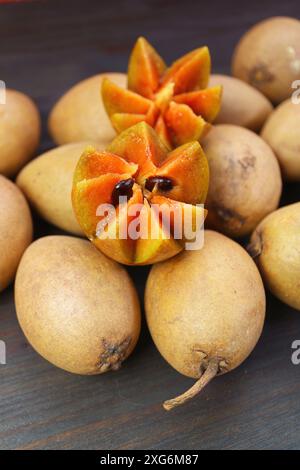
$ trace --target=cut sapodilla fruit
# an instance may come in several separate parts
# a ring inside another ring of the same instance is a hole
[[[177,60],[168,68],[162,59],[151,45],[141,36],[135,44],[129,61],[128,72],[128,89],[123,89],[107,78],[102,81],[102,97],[105,108],[117,133],[119,133],[137,123],[144,121],[154,128],[160,137],[169,148],[175,147],[194,140],[200,140],[206,133],[219,112],[222,92],[221,85],[207,88],[210,72],[210,55],[207,47],[201,47],[190,52]]]
[[[147,281],[145,293],[145,310],[147,323],[153,340],[160,353],[169,364],[183,375],[197,379],[190,389],[177,397],[164,402],[164,409],[170,410],[195,397],[215,376],[229,372],[239,366],[252,352],[261,334],[265,316],[265,295],[263,283],[257,268],[249,255],[239,244],[217,232],[205,230],[204,235],[205,242],[202,249],[197,251],[185,251],[174,258],[152,267]]]
[[[77,165],[74,176],[72,194],[73,207],[79,223],[87,236],[100,250],[110,257],[124,264],[150,264],[169,258],[182,250],[187,241],[195,243],[207,211],[202,206],[207,195],[209,176],[208,163],[199,143],[195,141],[181,146],[170,152],[151,127],[144,121],[126,130],[115,139],[105,151],[97,151],[90,147],[82,155]]]

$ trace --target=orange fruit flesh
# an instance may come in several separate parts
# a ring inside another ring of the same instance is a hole
[[[196,225],[196,216],[206,217],[204,209],[198,208],[197,204],[204,203],[208,187],[208,167],[206,158],[198,142],[183,145],[170,153],[159,140],[152,128],[143,122],[126,131],[116,138],[107,151],[97,152],[91,148],[84,152],[78,163],[74,176],[72,195],[73,207],[78,220],[86,235],[99,249],[112,258],[124,264],[150,264],[170,257],[182,250],[186,238],[183,232],[181,239],[174,239],[175,223],[180,215],[191,214],[192,230]],[[126,180],[132,181],[130,189],[123,202],[116,206],[112,197],[115,187]],[[151,191],[146,187],[148,178],[169,178],[172,182],[172,189],[166,190],[155,183]],[[169,228],[165,222],[167,210],[171,210]],[[158,212],[156,206],[163,209]]]
[[[151,45],[143,38],[138,38],[130,57],[128,69],[128,89],[123,89],[107,79],[102,82],[102,97],[105,108],[117,133],[122,132],[126,129],[140,122],[144,121],[154,128],[164,143],[170,148],[195,140],[200,140],[209,129],[209,125],[216,117],[220,109],[221,101],[221,87],[206,88],[209,80],[211,63],[208,47],[201,47],[190,52],[174,62],[168,69],[163,60]]]

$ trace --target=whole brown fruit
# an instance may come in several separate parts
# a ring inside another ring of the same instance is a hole
[[[282,186],[279,164],[271,148],[258,136],[254,132],[237,126],[224,124],[215,126],[204,139],[202,144],[208,160],[210,171],[210,180],[208,196],[206,203],[208,211],[206,222],[208,227],[222,232],[232,237],[240,237],[251,233],[258,223],[269,213],[273,211],[278,207]]]
[[[116,134],[111,124],[104,107],[100,91],[103,78],[107,77],[120,86],[125,88],[127,80],[127,75],[122,73],[104,73],[91,77],[80,82],[67,91],[58,101],[53,108],[50,114],[48,123],[49,131],[54,141],[60,145],[72,142],[83,141],[94,141],[107,146]]]
[[[222,85],[223,92],[220,112],[214,122],[216,124],[233,124],[248,128],[255,131],[259,131],[269,115],[272,111],[273,107],[269,100],[261,93],[256,89],[248,84],[236,78],[224,75],[213,74],[210,78],[210,86]]]
[[[278,159],[282,172],[284,178],[289,181],[300,181],[300,104],[294,104],[290,99],[285,101],[272,112],[264,126],[261,133],[261,137],[270,145]]]
[[[31,204],[41,217],[65,231],[79,235],[83,234],[74,214],[71,199],[71,195],[73,176],[77,163],[84,149],[87,148],[90,142],[77,142],[57,147],[39,156],[25,166],[19,174],[17,178],[17,184],[22,190]]]
[[[0,292],[6,288],[13,280],[20,260],[24,251],[31,242],[33,229],[31,216],[29,208],[25,198],[17,186],[5,177],[0,175],[0,265]]]
[[[15,286],[15,298],[17,315],[21,327],[29,342],[37,352],[54,365],[73,373],[88,375],[102,373],[112,369],[117,370],[134,349],[140,333],[140,309],[137,294],[129,275],[122,267],[99,252],[90,242],[73,237],[61,236],[49,236],[35,241],[25,252],[18,269]]]
[[[281,208],[266,217],[253,232],[248,250],[255,260],[266,284],[274,295],[287,304],[296,309],[300,310],[300,291],[299,287],[300,271],[300,202],[298,202]]]
[[[39,111],[34,103],[29,97],[24,94],[14,90],[6,89],[6,103],[0,106],[0,173],[6,176],[11,177],[15,175],[33,156],[39,144],[40,138],[41,127]]]
[[[292,89],[292,82],[300,78],[300,21],[296,19],[287,17],[272,17],[261,22],[252,27],[240,40],[234,52],[232,63],[232,74],[236,77],[250,84],[258,89],[274,103],[279,103],[286,99],[291,95]]]
[[[185,251],[173,258],[153,266],[147,281],[145,297],[146,316],[151,335],[159,351],[169,364],[182,374],[199,380],[190,390],[179,397],[165,403],[165,408],[170,409],[185,402],[199,392],[208,381],[216,375],[227,372],[235,368],[248,357],[260,337],[264,322],[265,312],[265,294],[263,284],[257,268],[249,255],[240,245],[221,234],[211,231],[205,231],[204,245],[202,249],[195,251]]]

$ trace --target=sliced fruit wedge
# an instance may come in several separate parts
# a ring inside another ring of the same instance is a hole
[[[111,122],[114,128],[117,133],[120,133],[124,131],[130,127],[138,123],[147,121],[146,120],[146,115],[141,114],[119,113],[115,113],[111,118]]]
[[[129,90],[123,89],[107,78],[105,78],[102,83],[102,94],[103,102],[107,113],[110,118],[113,114],[118,113],[146,114],[148,110],[152,103],[152,101],[143,97],[139,94],[133,92]]]
[[[174,94],[182,93],[204,88],[207,86],[209,78],[211,65],[209,50],[206,46],[194,50],[185,55],[173,63],[173,64],[167,71],[163,77],[162,86],[170,82],[174,82]]]
[[[164,119],[162,116],[159,116],[155,126],[155,130],[157,134],[163,143],[165,144],[168,149],[172,149],[172,142],[169,130],[168,129]]]
[[[199,232],[202,228],[208,211],[201,206],[188,204],[177,201],[161,196],[153,196],[151,200],[151,208],[157,212],[161,221],[162,225],[166,225],[171,228],[171,233],[174,239],[181,245],[189,242],[193,242]]]
[[[88,147],[82,155],[77,165],[74,175],[74,184],[84,179],[89,179],[97,177],[101,175],[106,175],[107,173],[118,174],[127,174],[132,176],[138,171],[138,165],[127,161],[117,155],[108,152],[102,151],[101,152],[97,151],[92,147]]]
[[[169,107],[165,114],[165,119],[166,125],[172,137],[172,141],[178,146],[194,140],[200,140],[207,132],[210,126],[202,117],[195,114],[190,107],[184,104],[179,104],[174,102],[171,102]]]
[[[174,95],[174,89],[175,83],[171,82],[167,84],[156,93],[155,99],[155,103],[162,113],[164,113],[167,109]]]
[[[217,115],[219,111],[219,105],[221,98],[222,90],[221,86],[218,86],[210,88],[193,92],[184,93],[174,96],[173,100],[177,103],[185,104],[189,106],[193,111],[197,115],[201,115],[205,120],[209,122],[213,122]]]
[[[165,158],[168,149],[165,146],[159,139],[154,130],[144,122],[141,122],[125,131],[114,139],[114,140],[109,146],[107,150],[124,158],[126,161],[138,164],[141,169],[146,162],[148,167],[156,168],[154,167],[160,164]]]
[[[169,153],[167,159],[156,171],[156,175],[170,178],[174,182],[174,187],[169,191],[165,191],[161,194],[172,199],[190,204],[204,203],[208,192],[209,170],[207,159],[199,143],[197,142],[191,142],[181,146]],[[156,188],[156,195],[161,192]]]
[[[144,204],[143,210],[140,215],[140,223],[143,228],[141,237],[136,241],[134,263],[139,265],[156,263],[177,254],[182,250],[182,246],[170,235],[169,230],[164,227],[155,211],[153,211],[147,201]]]
[[[98,210],[99,206],[103,206],[105,204],[112,204],[112,194],[116,184],[125,179],[130,177],[130,175],[105,174],[98,177],[87,180],[85,179],[76,183],[73,187],[72,196],[73,207],[78,220],[83,230],[90,239],[96,236],[97,225],[103,216],[101,217]]]
[[[153,99],[152,98],[159,85],[160,78],[166,69],[166,65],[164,61],[146,39],[140,36],[136,42],[130,57],[128,69],[128,88],[133,91],[147,98]]]
[[[129,230],[130,225],[135,219],[139,219],[140,210],[143,208],[143,195],[141,189],[136,185],[135,185],[132,196],[127,204],[120,205],[116,210],[116,216],[109,222],[105,228],[98,224],[98,228],[95,239],[93,241],[96,247],[97,247],[108,256],[118,261],[122,260],[123,263],[128,264],[134,264],[136,241],[130,237]]]

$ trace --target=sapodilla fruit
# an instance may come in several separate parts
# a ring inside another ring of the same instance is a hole
[[[196,238],[202,227],[206,213],[203,207],[208,189],[209,173],[207,161],[200,145],[197,141],[185,144],[170,152],[150,126],[144,121],[124,131],[107,147],[106,151],[97,151],[93,148],[88,148],[79,159],[74,175],[72,194],[73,207],[80,226],[89,239],[105,254],[119,262],[130,265],[152,264],[175,255],[185,247],[187,237],[191,243],[194,233]],[[185,237],[188,225],[192,228],[189,236]],[[133,235],[132,227],[140,227]],[[106,208],[111,210],[107,215]],[[184,223],[188,219],[190,224]]]
[[[240,40],[235,49],[232,61],[232,74],[236,77],[248,83],[258,89],[273,102],[277,104],[290,97],[293,91],[292,85],[295,80],[299,80],[300,76],[300,22],[297,18],[283,17],[272,17],[258,23],[248,30]]]
[[[282,185],[280,169],[278,162],[272,150],[266,142],[250,130],[238,126],[226,124],[219,124],[214,127],[203,141],[203,149],[208,160],[210,172],[210,184],[206,203],[208,211],[207,222],[207,227],[221,232],[231,237],[236,238],[250,234],[261,220],[268,214],[277,209],[281,195]]]
[[[140,37],[136,42],[130,57],[128,68],[128,90],[120,87],[108,78],[102,82],[102,97],[104,105],[113,126],[117,133],[121,132],[139,122],[145,121],[154,128],[160,138],[170,149],[191,141],[199,140],[206,134],[219,111],[220,107],[222,88],[218,85],[207,88],[210,72],[211,64],[209,51],[207,47],[200,47],[186,54],[177,60],[168,69],[162,58],[145,38]]]
[[[279,162],[284,180],[290,181],[300,181],[300,104],[292,101],[289,99],[279,105],[271,114],[267,120],[261,132],[261,136],[270,146],[273,150]]]
[[[99,74],[88,78],[76,84],[63,95],[56,103],[52,109],[49,116],[48,125],[49,131],[54,141],[59,145],[75,142],[84,141],[91,141],[101,145],[106,145],[114,138],[116,134],[105,111],[100,94],[100,88],[104,78],[109,79],[120,87],[125,87],[127,78],[126,74],[120,73],[109,73]]]
[[[20,189],[12,182],[0,174],[0,191],[1,195],[0,202],[0,292],[6,288],[13,280],[20,260],[25,250],[32,240],[33,232],[31,213],[25,198]]]
[[[56,147],[44,153],[27,164],[18,175],[16,182],[32,206],[42,218],[55,225],[61,229],[77,235],[84,235],[77,221],[72,207],[71,194],[74,170],[82,153],[87,146],[92,144],[97,148],[97,144],[93,142],[76,142]]]
[[[141,320],[138,297],[131,279],[123,267],[103,255],[89,241],[67,236],[48,236],[37,240],[29,246],[22,258],[17,273],[15,285],[15,299],[17,316],[21,327],[28,341],[39,354],[51,363],[67,371],[83,375],[101,374],[110,370],[117,370],[133,350],[139,337]]]
[[[225,373],[237,367],[248,357],[261,335],[265,316],[265,294],[263,285],[258,269],[246,250],[232,240],[219,233],[212,231],[205,231],[204,244],[202,249],[195,251],[186,251],[169,260],[153,266],[147,281],[145,296],[146,317],[152,338],[158,349],[167,362],[183,375],[197,379],[192,388],[178,397],[165,402],[164,407],[168,410],[184,403],[198,394],[207,383],[217,375]]]
[[[234,77],[223,75],[215,74],[210,76],[210,86],[222,85],[223,89],[221,108],[214,122],[216,124],[232,124],[247,128],[255,131],[259,131],[273,109],[271,102],[258,90],[247,83]]]
[[[7,89],[5,95],[5,104],[0,104],[0,173],[8,177],[13,177],[34,155],[38,147],[40,141],[41,125],[40,115],[37,107],[30,97],[16,90]]]
[[[285,303],[294,308],[300,310],[300,291],[299,287],[300,271],[300,202],[298,202],[281,208],[264,218],[254,231],[252,235],[248,250],[255,260],[265,282],[273,294]]]

